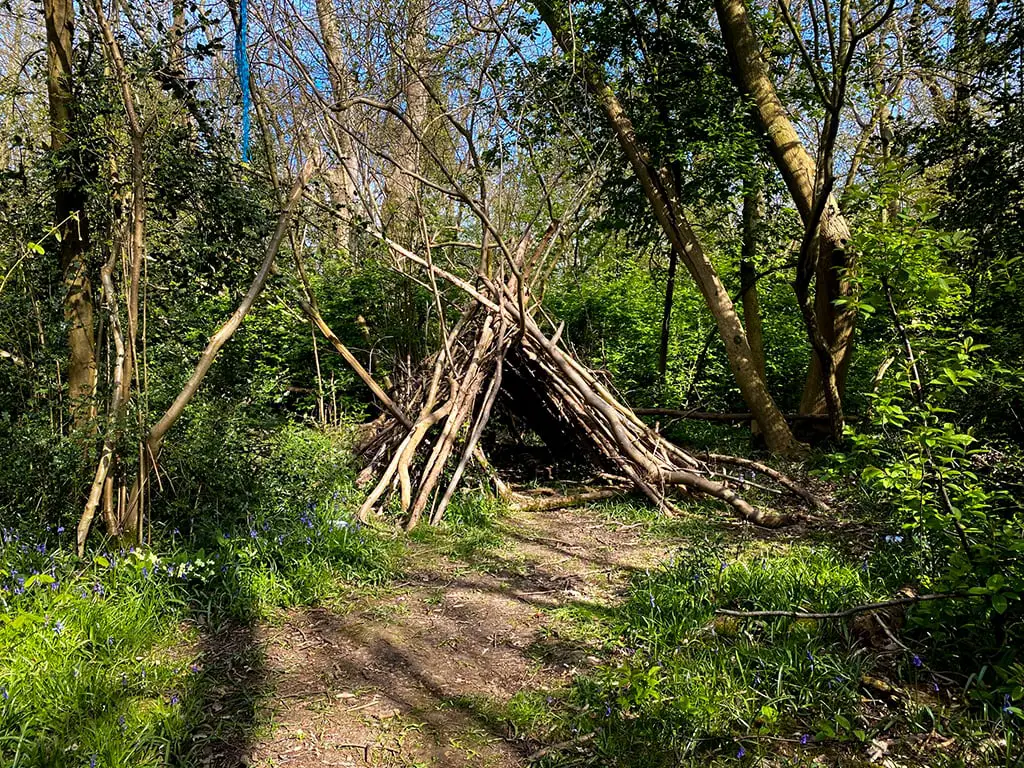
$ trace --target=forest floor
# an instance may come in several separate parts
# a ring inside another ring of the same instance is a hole
[[[593,511],[576,509],[542,513],[519,512],[496,522],[498,538],[488,546],[449,548],[441,537],[429,536],[413,543],[404,579],[383,595],[362,596],[346,606],[302,608],[280,613],[276,621],[219,635],[208,650],[224,664],[236,663],[235,683],[251,691],[247,710],[261,726],[253,730],[229,721],[216,739],[221,749],[208,755],[212,763],[269,766],[522,766],[542,746],[516,737],[504,722],[490,716],[520,691],[550,688],[599,663],[600,651],[559,639],[557,608],[576,607],[599,612],[615,604],[632,574],[664,561],[678,542],[646,534],[644,523],[623,524]],[[248,679],[257,665],[237,662],[255,644],[261,659],[259,680]],[[238,717],[237,706],[214,704],[228,721]],[[237,740],[247,733],[258,734],[248,745]],[[240,690],[223,692],[237,701]],[[251,712],[260,702],[269,711]]]

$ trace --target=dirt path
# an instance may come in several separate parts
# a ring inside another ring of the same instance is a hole
[[[265,649],[270,700],[274,706],[272,734],[252,747],[247,764],[263,766],[523,766],[536,746],[510,738],[503,723],[488,715],[488,702],[504,703],[519,690],[556,685],[595,660],[588,651],[558,640],[548,608],[575,604],[598,610],[616,600],[631,570],[651,566],[667,556],[667,544],[644,540],[640,528],[615,524],[583,509],[541,514],[521,513],[501,524],[507,543],[474,564],[445,557],[423,544],[413,547],[413,569],[394,595],[361,601],[345,614],[317,608],[290,612],[278,626],[261,627],[259,640]]]

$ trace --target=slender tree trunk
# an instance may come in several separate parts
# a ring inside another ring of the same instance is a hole
[[[768,139],[770,153],[806,226],[812,221],[815,197],[816,164],[804,146],[779,98],[749,21],[744,0],[716,0],[715,4],[724,40],[740,86],[754,101],[757,117]],[[821,219],[818,237],[814,311],[819,332],[831,349],[834,360],[835,389],[842,395],[850,360],[856,312],[852,305],[838,306],[835,301],[852,296],[853,286],[845,274],[855,266],[845,247],[850,237],[849,227],[835,199],[830,196]],[[822,367],[817,355],[812,356],[800,406],[800,414],[823,414],[827,412]]]
[[[385,184],[385,199],[382,209],[384,233],[390,238],[407,246],[412,245],[417,238],[417,200],[421,184],[409,173],[418,174],[421,169],[421,142],[404,126],[398,126],[394,141],[395,166],[390,169]],[[430,96],[420,77],[426,77],[427,56],[426,41],[428,8],[423,0],[406,0],[407,31],[403,51],[405,61],[401,67],[401,92],[405,102],[405,113],[412,126],[421,134],[427,119]]]
[[[335,219],[335,234],[338,245],[347,252],[351,245],[351,220],[357,212],[358,204],[356,181],[358,171],[352,138],[350,132],[353,110],[344,110],[339,114],[340,128],[332,136],[337,154],[336,163],[324,171],[324,177],[329,187],[332,201],[339,214]],[[333,0],[316,0],[316,9],[333,101],[338,103],[350,97],[354,88],[350,72],[346,65],[336,9]]]
[[[127,276],[127,336],[118,339],[117,369],[114,375],[121,392],[119,399],[111,401],[111,409],[108,415],[108,435],[118,435],[123,411],[129,402],[137,352],[142,265],[145,258],[146,195],[144,146],[145,128],[136,105],[135,96],[119,44],[105,15],[100,0],[94,0],[93,9],[102,37],[105,56],[119,86],[131,147],[131,201],[125,269]],[[111,516],[107,519],[110,537],[129,538],[141,529],[142,519]],[[99,485],[104,479],[97,470],[95,484],[82,519],[91,521],[90,506],[94,512],[99,500]],[[109,437],[105,442],[101,465],[106,462],[108,466],[115,460],[116,441]],[[115,291],[110,268],[104,268],[103,285],[106,294]],[[112,308],[111,327],[122,337],[118,322],[115,328],[114,315],[118,312],[116,301],[108,296],[107,301]],[[82,549],[89,525],[80,523],[78,547]],[[128,511],[122,507],[119,511],[122,516]],[[133,510],[139,514],[142,507]],[[116,244],[120,238],[112,238]]]
[[[803,452],[803,447],[793,437],[789,427],[769,392],[755,365],[753,355],[740,318],[714,267],[703,250],[673,192],[675,184],[665,166],[656,166],[646,149],[637,138],[632,122],[614,93],[605,81],[601,68],[576,49],[559,12],[546,1],[537,5],[539,13],[551,31],[554,39],[565,52],[572,51],[589,88],[598,101],[634,170],[661,226],[671,245],[687,267],[715,320],[724,343],[730,366],[746,403],[762,426],[769,449],[781,455],[796,455]]]
[[[146,438],[139,478],[133,486],[127,502],[124,520],[138,519],[138,509],[147,485],[149,476],[158,461],[165,437],[193,398],[221,349],[235,333],[261,294],[271,273],[277,254],[288,229],[292,216],[310,179],[318,166],[319,158],[308,160],[294,182],[279,216],[275,230],[267,245],[262,263],[247,292],[233,313],[211,336],[188,381],[165,412],[149,431]]]
[[[422,239],[419,216],[421,184],[415,175],[422,174],[424,149],[421,142],[430,140],[425,131],[428,119],[430,95],[423,81],[428,75],[427,35],[429,7],[425,0],[405,0],[406,27],[404,44],[400,52],[403,60],[399,70],[401,95],[404,100],[404,115],[407,121],[395,126],[393,157],[394,162],[386,174],[383,204],[381,208],[382,228],[388,237],[414,250]],[[412,361],[421,356],[424,335],[425,311],[414,282],[403,277],[399,280],[391,307],[394,317],[396,357],[404,363],[407,370],[412,368]],[[401,272],[412,270],[412,265],[400,256],[396,256]]]
[[[760,312],[755,261],[758,244],[758,238],[764,203],[763,192],[759,184],[748,181],[743,198],[742,217],[743,223],[740,267],[741,293],[745,328],[749,342],[754,363],[761,377],[765,379],[765,359],[763,343],[763,329]],[[751,431],[756,436],[760,435],[761,431],[757,420],[751,420]]]
[[[67,376],[70,415],[74,429],[92,428],[95,412],[94,398],[97,378],[93,321],[93,297],[87,257],[89,242],[85,185],[79,175],[81,166],[75,159],[81,152],[75,144],[76,121],[73,88],[73,45],[74,5],[72,0],[43,0],[47,42],[47,78],[51,138],[50,151],[54,165],[54,206],[55,224],[60,235],[60,264],[63,274],[64,314],[68,330],[69,361]]]
[[[678,254],[675,249],[670,249],[662,318],[658,366],[660,385],[663,389],[666,383],[668,352],[671,330],[671,323],[678,258]]]

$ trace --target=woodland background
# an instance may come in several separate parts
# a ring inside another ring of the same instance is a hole
[[[394,578],[405,556],[391,524],[472,526],[535,498],[536,485],[609,496],[641,490],[636,506],[715,519],[731,509],[754,523],[819,525],[817,545],[844,552],[777,591],[753,581],[701,598],[668,588],[683,613],[714,608],[835,611],[900,596],[901,681],[928,661],[952,691],[947,715],[899,714],[901,725],[956,736],[967,752],[929,757],[937,764],[1019,764],[1022,688],[1024,318],[1018,281],[1024,235],[1024,9],[1019,0],[754,0],[633,0],[564,4],[453,0],[1,1],[0,26],[0,762],[22,765],[188,763],[187,733],[201,713],[139,706],[162,685],[151,678],[127,704],[104,700],[137,650],[167,644],[169,623],[199,614],[234,621]],[[667,758],[738,760],[736,733],[773,733],[783,708],[776,700],[759,725],[720,718],[728,699],[711,699],[697,742],[684,740],[663,694],[632,677],[616,683],[641,721],[594,764],[626,764],[638,745],[665,743]],[[821,715],[835,694],[823,681],[788,711],[823,743],[874,739],[853,713]],[[807,513],[773,472],[811,498],[828,498]],[[665,566],[671,584],[685,584],[692,564]],[[837,574],[865,580],[862,588],[830,591]],[[166,587],[138,586],[158,567],[170,575]],[[767,571],[781,574],[796,561],[768,556]],[[127,738],[125,716],[149,736]],[[842,643],[823,626],[823,644]]]

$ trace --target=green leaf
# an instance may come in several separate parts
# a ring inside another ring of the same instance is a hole
[[[1001,593],[999,593],[992,596],[992,606],[994,611],[998,614],[1003,614],[1007,610],[1008,604],[1006,596]]]
[[[28,242],[27,246],[29,250],[41,255],[42,255],[46,252],[43,247],[37,243],[33,242]]]

